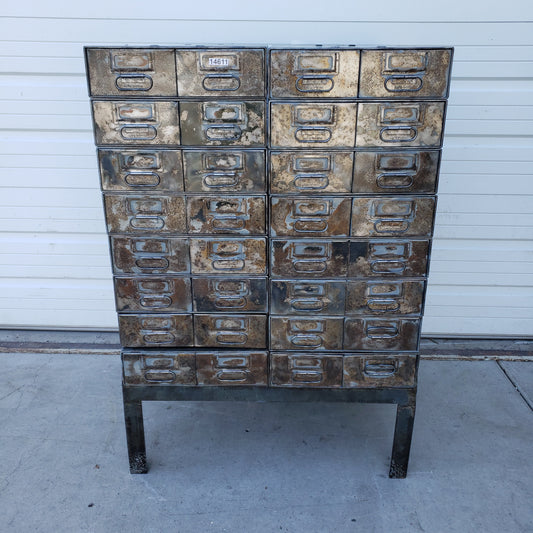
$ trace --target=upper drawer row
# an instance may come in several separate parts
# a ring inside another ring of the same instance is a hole
[[[452,49],[388,49],[370,50],[315,49],[311,50],[270,50],[269,77],[270,82],[269,93],[273,98],[443,98],[447,97],[452,53]],[[142,96],[165,97],[265,97],[266,84],[265,49],[182,49],[124,48],[120,49],[88,48],[86,50],[90,96],[114,96],[129,97]]]

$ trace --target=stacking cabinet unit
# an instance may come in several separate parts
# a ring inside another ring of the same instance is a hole
[[[105,215],[109,239],[122,350],[124,403],[131,472],[147,472],[141,401],[165,400],[357,401],[394,403],[398,406],[390,477],[406,476],[415,406],[419,341],[436,205],[436,193],[452,56],[452,49],[364,49],[349,47],[291,49],[262,47],[86,48],[86,59]]]

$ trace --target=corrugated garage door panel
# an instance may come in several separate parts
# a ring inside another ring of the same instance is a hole
[[[322,43],[455,45],[456,49],[441,176],[439,210],[424,330],[425,334],[492,335],[530,335],[533,330],[532,255],[533,145],[533,24],[512,21],[533,19],[533,4],[442,3],[420,10],[419,22],[399,3],[387,1],[378,5],[354,6],[342,2],[343,19],[350,18],[349,9],[357,10],[358,22],[331,20],[336,11],[334,4],[305,4],[305,10],[283,3],[283,21],[257,20],[257,7],[245,2],[232,3],[232,20],[227,20],[227,5],[213,2],[183,6],[165,3],[165,13],[196,20],[151,20],[154,4],[117,2],[101,8],[107,19],[94,19],[99,3],[84,4],[40,3],[32,7],[33,18],[27,17],[15,3],[7,6],[0,52],[1,177],[0,186],[0,323],[10,327],[116,328],[107,240],[105,236],[82,55],[83,44],[180,44],[176,41],[196,43],[199,35],[208,36],[211,43],[237,39],[242,43],[309,42],[309,35],[319,35]],[[493,21],[464,24],[481,16]],[[313,20],[331,19],[317,25]]]

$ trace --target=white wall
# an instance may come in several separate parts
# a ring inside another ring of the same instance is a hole
[[[530,1],[492,2],[400,2],[389,0],[374,3],[333,0],[326,2],[250,1],[145,2],[119,1],[59,2],[12,2],[2,7],[0,63],[0,327],[90,328],[116,328],[112,285],[84,73],[82,45],[118,45],[235,43],[240,44],[327,44],[456,46],[440,183],[438,212],[424,327],[425,335],[532,336],[533,324],[533,5]]]

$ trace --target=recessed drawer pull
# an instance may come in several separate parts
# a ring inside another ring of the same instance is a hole
[[[323,373],[321,372],[309,370],[292,370],[292,381],[300,383],[320,383],[323,379]]]
[[[393,92],[417,92],[422,88],[423,82],[422,78],[418,76],[411,76],[403,75],[405,76],[398,75],[400,76],[390,76],[386,78],[384,83],[386,91]]]
[[[219,298],[215,299],[214,303],[217,308],[224,309],[230,309],[243,308],[246,306],[247,302],[246,298],[242,297],[227,297],[223,298]]]
[[[374,224],[374,228],[377,233],[394,233],[398,234],[407,232],[410,226],[410,222],[402,218],[389,218],[377,220]]]
[[[332,132],[329,128],[323,127],[301,127],[297,128],[294,134],[295,138],[298,142],[305,143],[326,143],[330,141],[332,136]]]
[[[248,375],[248,371],[245,370],[223,369],[216,372],[216,379],[223,382],[243,382],[247,380]]]
[[[414,127],[408,126],[393,126],[389,127],[385,127],[381,129],[379,134],[380,138],[383,142],[410,142],[415,140],[418,134],[418,130]]]
[[[222,344],[245,344],[248,339],[248,335],[245,333],[218,333],[216,336],[217,343]]]
[[[130,225],[135,229],[162,229],[165,225],[164,219],[158,216],[142,215],[138,215],[130,219]]]
[[[291,343],[296,346],[301,346],[310,348],[313,347],[320,347],[323,343],[323,339],[318,335],[294,335],[290,337]]]
[[[176,375],[173,371],[169,370],[160,370],[156,371],[153,370],[145,372],[144,377],[147,382],[157,382],[159,383],[172,382],[176,379]]]
[[[155,173],[149,173],[129,173],[124,177],[125,181],[129,186],[133,187],[144,188],[148,188],[157,187],[160,183],[160,176]]]
[[[319,311],[324,308],[324,304],[323,300],[318,299],[304,298],[295,299],[291,300],[290,304],[293,309],[301,311]]]
[[[207,91],[235,91],[239,89],[241,84],[239,77],[229,74],[219,74],[217,75],[211,75],[205,76],[202,82],[203,88]]]
[[[237,140],[241,138],[242,132],[241,128],[236,125],[229,125],[225,126],[211,126],[205,129],[205,134],[208,140]]]
[[[303,175],[301,174],[296,176],[293,182],[294,187],[301,190],[311,190],[324,189],[328,187],[329,183],[329,179],[327,176],[318,174],[314,175]]]
[[[245,228],[246,223],[244,219],[240,217],[234,216],[229,216],[225,217],[219,216],[215,216],[212,223],[212,228],[216,230],[240,230]]]
[[[168,296],[156,296],[142,297],[140,300],[140,306],[148,308],[164,308],[169,307],[172,303],[172,298]]]
[[[232,187],[237,185],[239,181],[238,176],[234,173],[219,173],[213,172],[204,176],[203,181],[204,185],[209,188],[217,188]]]
[[[334,81],[332,77],[328,76],[315,76],[305,75],[297,78],[295,86],[296,86],[297,91],[305,93],[310,92],[330,92],[334,87]]]
[[[228,271],[232,271],[243,270],[245,266],[245,260],[233,260],[227,259],[229,260],[216,260],[212,261],[212,266],[214,270]]]
[[[393,299],[368,299],[367,302],[367,308],[372,311],[387,312],[397,312],[400,308],[400,304],[397,300]]]
[[[152,332],[143,334],[143,339],[145,343],[150,344],[169,344],[175,342],[175,335],[169,332]]]
[[[366,329],[366,334],[368,338],[375,339],[388,339],[396,337],[399,335],[399,331],[398,327],[394,326],[386,326],[382,325],[380,326],[368,326]]]
[[[407,174],[391,173],[389,174],[381,174],[377,177],[376,182],[378,186],[383,189],[407,189],[411,187],[414,182],[413,175]]]
[[[363,372],[370,377],[381,378],[388,377],[392,375],[396,372],[396,365],[393,363],[385,363],[369,362],[365,362],[364,368]]]
[[[323,272],[327,269],[327,265],[326,261],[302,260],[293,261],[294,269],[298,272],[312,272],[316,273]]]
[[[370,261],[370,267],[372,272],[380,274],[380,273],[401,274],[405,271],[406,267],[406,261],[380,260]]]
[[[164,257],[144,257],[136,259],[135,264],[137,267],[143,270],[163,270],[168,269],[170,264],[168,259]]]

